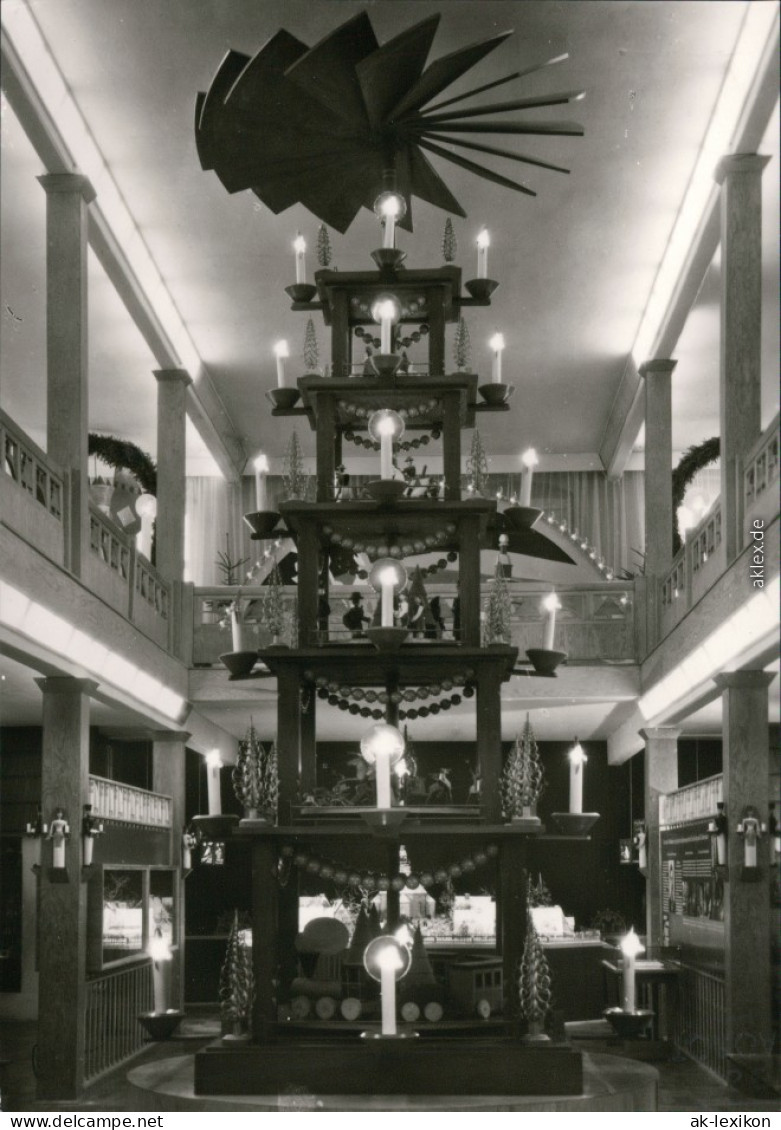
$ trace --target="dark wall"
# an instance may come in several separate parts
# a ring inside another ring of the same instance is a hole
[[[715,775],[722,772],[722,738],[680,738],[678,742],[678,787],[680,788]]]

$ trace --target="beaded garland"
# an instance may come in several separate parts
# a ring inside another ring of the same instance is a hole
[[[289,880],[290,870],[294,866],[300,871],[332,880],[336,886],[348,886],[354,890],[387,891],[417,890],[421,885],[425,888],[445,884],[450,880],[472,873],[499,855],[498,844],[489,844],[465,858],[446,867],[440,867],[435,870],[390,877],[386,873],[369,871],[361,872],[340,865],[333,861],[323,860],[307,852],[297,850],[294,844],[283,844],[280,849],[280,860],[277,876],[280,886],[285,886]]]
[[[450,694],[427,706],[399,710],[399,719],[413,719],[437,714],[461,703],[463,698],[472,698],[475,693],[473,669],[468,669],[463,673],[458,673],[439,682],[395,691],[378,691],[372,688],[352,687],[328,680],[324,675],[313,678],[313,672],[305,672],[303,676],[316,685],[318,698],[337,708],[365,718],[383,719],[385,712],[379,707],[358,705],[362,702],[383,706],[420,701],[439,694],[443,691],[450,692],[453,687],[462,687],[461,692]]]
[[[394,329],[393,344],[395,348],[401,347],[408,348],[414,343],[419,342],[423,336],[427,336],[429,332],[429,326],[425,323],[421,323],[418,330],[414,331],[408,336],[402,338],[398,329]],[[378,349],[381,347],[381,339],[373,336],[370,332],[366,331],[363,327],[357,326],[354,331],[355,336]]]

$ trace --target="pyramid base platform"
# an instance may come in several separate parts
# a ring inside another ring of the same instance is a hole
[[[436,1090],[454,1094],[580,1094],[583,1088],[582,1053],[567,1044],[525,1045],[517,1040],[499,1037],[479,1040],[405,1039],[311,1039],[234,1047],[215,1042],[195,1055],[195,1094],[285,1093],[293,1086],[317,1093],[327,1093],[337,1080],[341,1094],[391,1094],[424,1095]]]
[[[611,1055],[585,1052],[583,1056],[583,1089],[578,1095],[531,1094],[527,1095],[475,1093],[470,1095],[443,1095],[444,1085],[438,1076],[430,1082],[432,1093],[424,1095],[393,1094],[349,1095],[334,1093],[339,1084],[338,1078],[331,1080],[327,1090],[317,1093],[292,1084],[286,1090],[271,1094],[197,1094],[194,1089],[194,1056],[170,1057],[137,1066],[128,1072],[127,1080],[138,1093],[144,1111],[258,1112],[323,1111],[352,1112],[515,1112],[657,1111],[659,1074],[654,1068]]]

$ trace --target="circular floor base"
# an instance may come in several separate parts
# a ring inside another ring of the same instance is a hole
[[[143,1094],[143,1109],[150,1111],[332,1111],[345,1112],[392,1111],[493,1112],[540,1111],[657,1111],[658,1072],[648,1065],[611,1055],[583,1053],[584,1091],[581,1095],[555,1096],[483,1096],[317,1095],[295,1092],[280,1095],[224,1096],[195,1095],[193,1085],[193,1056],[180,1056],[157,1060],[129,1070],[127,1078],[131,1085]]]

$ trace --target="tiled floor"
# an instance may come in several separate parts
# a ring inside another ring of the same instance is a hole
[[[78,1101],[39,1102],[35,1097],[35,1078],[32,1069],[35,1025],[31,1023],[3,1022],[0,1029],[0,1090],[3,1111],[42,1111],[53,1112],[73,1110],[124,1111],[139,1111],[138,1094],[126,1081],[127,1065],[111,1073],[87,1090]],[[779,1099],[759,1099],[744,1095],[723,1084],[685,1057],[674,1055],[666,1061],[653,1063],[660,1074],[659,1111],[690,1111],[716,1113],[739,1112],[778,1112],[781,1108]],[[188,1015],[181,1033],[163,1044],[152,1044],[130,1063],[133,1067],[162,1057],[190,1055],[211,1037],[205,1017]],[[605,1040],[582,1041],[581,1046],[588,1051],[620,1054],[620,1049]]]

